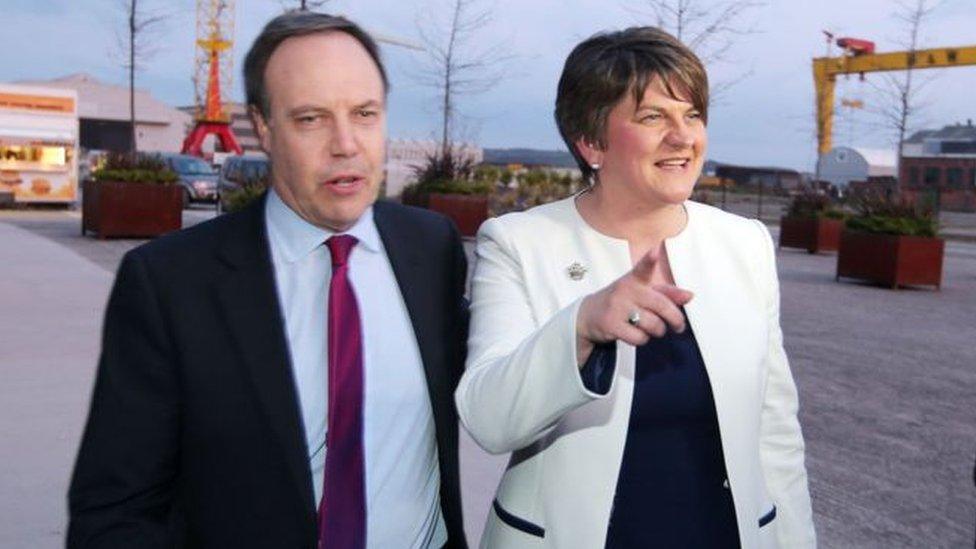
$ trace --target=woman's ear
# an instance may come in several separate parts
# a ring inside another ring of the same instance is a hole
[[[580,137],[575,143],[577,150],[582,157],[594,170],[599,169],[598,167],[602,161],[603,152],[598,146],[585,138]]]

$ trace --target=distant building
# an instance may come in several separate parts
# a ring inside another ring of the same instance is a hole
[[[976,211],[976,128],[970,119],[966,124],[949,125],[939,130],[922,130],[909,137],[904,146],[899,176],[904,192],[911,197],[928,200],[932,203],[937,200],[942,208],[967,211]]]
[[[103,83],[89,74],[79,73],[49,80],[35,80],[18,82],[23,84],[73,90],[77,93],[80,131],[80,147],[85,150],[129,151],[131,141],[129,87]],[[190,116],[156,99],[147,90],[135,89],[136,143],[138,150],[149,152],[179,152]]]
[[[826,181],[839,189],[845,189],[853,181],[866,181],[870,178],[886,177],[892,177],[896,175],[896,154],[895,150],[873,149],[841,146],[831,150],[819,160],[819,177],[821,181]]]
[[[399,196],[405,186],[415,180],[415,175],[414,167],[423,165],[429,156],[436,154],[440,147],[439,143],[432,140],[420,140],[390,139],[387,144],[386,183],[386,196],[393,197]],[[481,163],[484,158],[484,152],[480,147],[470,144],[456,144],[454,148],[455,153],[468,158],[475,164]]]
[[[517,165],[528,168],[567,169],[576,169],[578,174],[578,167],[576,161],[569,152],[561,150],[545,150],[522,148],[485,148],[484,153],[484,163],[497,166]]]
[[[761,187],[764,191],[785,192],[799,188],[804,180],[799,171],[787,168],[750,166],[739,166],[728,164],[712,163],[707,171],[703,170],[708,178],[714,177],[721,181],[729,180],[733,182],[735,186],[744,188],[757,189]],[[713,170],[714,175],[708,175],[708,172]]]

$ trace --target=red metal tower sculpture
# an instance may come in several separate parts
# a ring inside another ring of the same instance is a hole
[[[222,99],[222,90],[231,86],[232,62],[230,51],[233,44],[234,8],[233,0],[197,0],[197,60],[194,78],[197,103],[194,128],[183,142],[182,153],[203,156],[202,146],[206,136],[214,134],[222,150],[239,154],[243,152],[230,126],[230,120]]]

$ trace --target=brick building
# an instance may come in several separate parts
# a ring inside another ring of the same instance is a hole
[[[899,169],[899,176],[903,193],[913,199],[938,203],[942,209],[961,211],[976,211],[976,128],[969,119],[966,124],[949,125],[939,130],[922,130],[911,136],[905,143]]]

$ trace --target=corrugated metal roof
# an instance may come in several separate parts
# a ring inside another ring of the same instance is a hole
[[[916,132],[906,139],[904,143],[922,143],[926,138],[930,136],[938,130],[921,130]]]
[[[870,173],[871,168],[881,169],[885,168],[889,168],[893,171],[897,163],[897,153],[895,150],[881,149],[876,149],[861,147],[848,147],[857,152],[868,164]],[[873,172],[868,175],[875,175]]]
[[[920,143],[929,140],[951,140],[976,141],[976,126],[972,125],[971,121],[967,121],[967,124],[956,124],[943,127],[942,129],[934,130],[929,129],[916,132],[905,141],[909,143]]]

